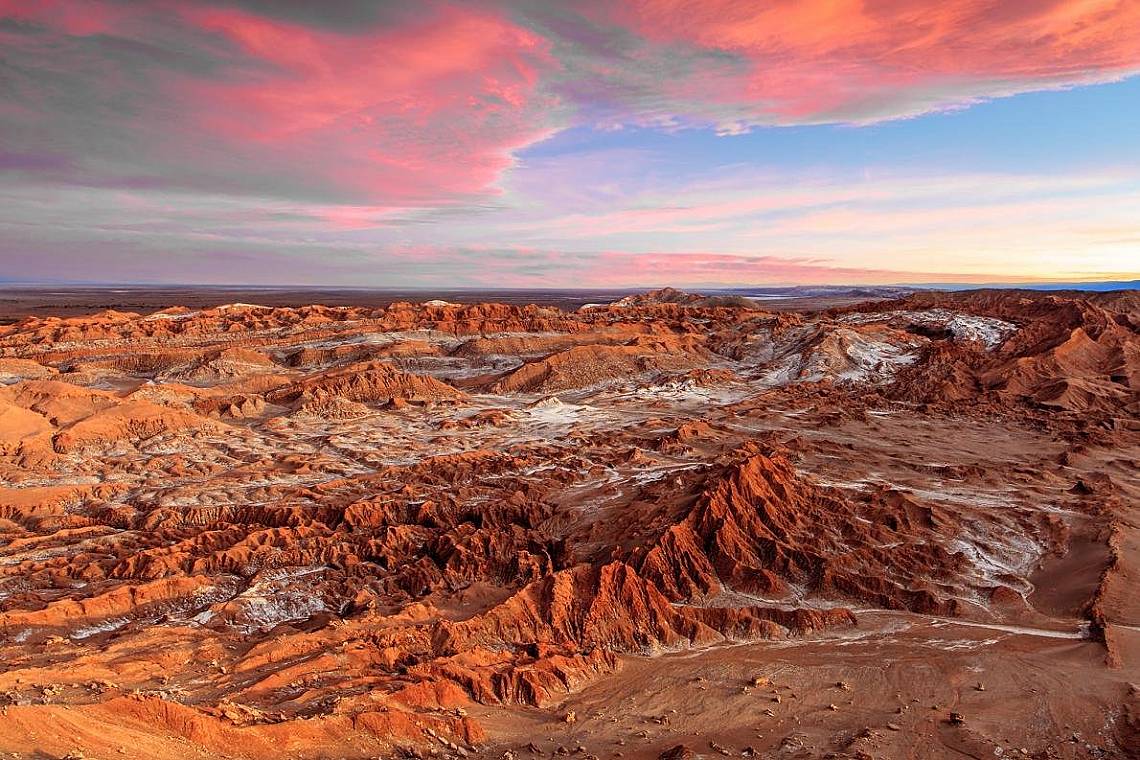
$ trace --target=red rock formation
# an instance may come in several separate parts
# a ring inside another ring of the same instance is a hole
[[[952,309],[1014,322],[1019,328],[997,351],[985,352],[972,347],[941,345],[902,379],[904,390],[896,394],[925,402],[958,401],[990,393],[1006,404],[1020,401],[1065,411],[1111,413],[1124,411],[1134,415],[1140,407],[1140,326],[1132,299],[1112,294],[1068,294],[998,291],[969,291],[960,293],[918,293],[901,302],[885,302],[874,307],[883,311],[916,310],[934,308]],[[923,375],[933,375],[934,384],[924,388]]]
[[[394,398],[419,401],[459,400],[465,397],[464,393],[434,378],[403,372],[389,364],[381,362],[366,362],[341,367],[311,375],[297,382],[268,394],[268,400],[273,403],[289,403],[302,399],[317,399],[340,398],[348,401],[365,402],[387,402]]]
[[[250,305],[65,319],[34,318],[1,327],[0,456],[0,702],[11,702],[0,740],[43,721],[61,721],[86,738],[141,723],[212,751],[243,741],[265,755],[291,736],[303,747],[340,747],[340,737],[429,742],[455,753],[485,739],[480,721],[456,713],[480,705],[558,705],[588,684],[642,668],[641,654],[801,637],[875,635],[864,623],[889,614],[917,628],[928,614],[1066,633],[1078,621],[1048,617],[1049,577],[1078,576],[1071,614],[1088,617],[1114,663],[1127,668],[1132,657],[1135,470],[1138,305],[1135,298],[995,293],[933,294],[828,313],[769,314],[665,292],[577,312],[496,304],[274,309]],[[996,341],[976,340],[959,323],[1004,319]],[[48,682],[62,704],[28,704]],[[880,368],[869,346],[903,362]],[[933,644],[907,661],[940,657]]]
[[[582,388],[627,378],[647,372],[686,368],[707,361],[708,354],[696,338],[653,338],[642,336],[627,345],[585,345],[572,348],[524,365],[490,387],[496,393],[530,392],[549,393]]]

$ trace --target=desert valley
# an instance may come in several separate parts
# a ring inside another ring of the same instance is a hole
[[[846,305],[773,310],[760,301],[661,290],[578,308],[498,303],[399,302],[383,306],[262,306],[247,304],[11,319],[0,331],[0,756],[27,758],[629,758],[1107,758],[1136,756],[1140,739],[1140,293],[1096,293],[1007,291],[925,292]]]
[[[0,0],[0,760],[1140,760],[1140,0]]]

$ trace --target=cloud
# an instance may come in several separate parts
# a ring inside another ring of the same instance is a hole
[[[943,272],[925,273],[921,276],[907,270],[844,266],[830,259],[762,255],[756,256],[710,252],[608,252],[594,259],[586,270],[577,275],[583,281],[601,287],[637,286],[657,287],[679,282],[702,286],[737,287],[753,284],[882,284],[916,282],[916,278],[927,281],[962,282],[984,280],[975,274]],[[990,276],[989,282],[1006,278]]]
[[[1085,166],[1079,176],[1028,177],[927,166],[854,178],[835,166],[815,166],[817,176],[757,166],[741,135],[766,125],[864,125],[968,107],[986,99],[1122,79],[1139,72],[1140,4],[1129,0],[948,0],[936,4],[883,0],[588,0],[570,3],[499,0],[384,2],[369,0],[0,0],[0,262],[11,271],[46,277],[68,272],[133,279],[299,282],[531,285],[870,280],[953,275],[999,276],[1002,265],[1020,271],[1113,271],[1128,267],[1136,182]],[[639,136],[702,128],[721,149],[673,161],[664,155],[674,144],[639,142]],[[554,134],[588,143],[568,153],[542,152]],[[615,140],[603,151],[587,144],[604,131]],[[819,143],[803,142],[806,160]]]
[[[645,45],[642,55],[652,57],[655,49],[707,63],[718,55],[734,64],[695,66],[694,74],[665,81],[644,109],[711,124],[728,134],[761,124],[866,123],[967,106],[987,98],[1119,79],[1140,71],[1136,40],[1140,39],[1140,5],[1130,0],[947,0],[937,3],[915,3],[896,0],[777,0],[761,3],[744,0],[633,0],[593,6],[594,17],[629,31]],[[642,100],[634,95],[632,109]]]
[[[56,187],[49,184],[0,192],[0,206],[9,212],[0,222],[0,270],[40,279],[290,284],[462,286],[475,287],[618,287],[867,282],[994,281],[1060,277],[1079,272],[1107,277],[1135,272],[1135,209],[1140,202],[1140,181],[1112,172],[1056,176],[950,173],[941,175],[906,173],[817,177],[791,173],[765,175],[743,171],[711,180],[648,190],[617,187],[604,199],[610,210],[600,211],[594,199],[558,194],[556,204],[498,208],[452,207],[415,212],[388,206],[349,206],[150,190]]]
[[[353,2],[314,3],[234,0],[194,3],[109,0],[0,0],[1,79],[7,92],[0,110],[0,136],[22,172],[35,172],[44,155],[57,154],[40,172],[56,181],[103,187],[167,187],[368,205],[440,206],[496,193],[518,150],[573,124],[642,124],[665,130],[706,125],[727,136],[764,124],[862,123],[966,106],[981,99],[1121,78],[1140,69],[1135,47],[1140,31],[1140,4],[1123,0],[948,1],[936,4],[854,0],[636,0],[551,4],[506,0],[416,4]]]
[[[512,161],[513,150],[547,136],[557,124],[557,104],[540,90],[544,70],[556,66],[542,38],[489,8],[425,3],[418,14],[395,14],[396,22],[349,30],[310,25],[235,7],[195,4],[89,2],[19,3],[8,1],[0,5],[0,41],[5,45],[4,81],[11,83],[12,96],[0,112],[0,129],[11,152],[32,156],[62,149],[74,167],[66,182],[105,187],[157,186],[287,198],[426,206],[444,204],[486,192]]]
[[[445,8],[404,27],[351,35],[322,31],[231,10],[188,10],[185,15],[201,29],[223,36],[268,70],[240,81],[184,83],[176,90],[191,103],[203,104],[199,125],[203,132],[220,135],[225,144],[298,165],[357,197],[412,205],[461,198],[486,189],[511,162],[511,150],[550,134],[544,114],[549,105],[537,91],[541,69],[553,66],[541,38],[492,14],[457,8]]]

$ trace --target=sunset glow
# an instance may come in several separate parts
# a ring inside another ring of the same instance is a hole
[[[1140,5],[1124,0],[951,1],[935,3],[859,0],[628,0],[621,2],[348,2],[0,0],[0,204],[0,277],[18,281],[156,282],[410,286],[530,287],[1109,280],[1140,277]]]

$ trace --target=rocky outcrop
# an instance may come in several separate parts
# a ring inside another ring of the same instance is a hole
[[[142,399],[122,398],[111,392],[91,390],[56,381],[29,381],[0,390],[0,420],[10,453],[50,447],[62,454],[86,447],[123,441],[138,441],[161,434],[189,430],[217,430],[216,424],[186,409],[173,408]]]
[[[398,399],[413,401],[457,401],[463,399],[466,394],[434,378],[404,372],[384,362],[366,362],[358,364],[352,364],[312,375],[268,394],[267,399],[272,403],[287,404],[300,400],[304,401],[337,398],[353,402],[380,403]]]
[[[667,529],[651,547],[633,552],[631,561],[665,594],[674,599],[709,598],[729,590],[766,597],[786,597],[793,586],[829,598],[846,598],[887,607],[950,614],[957,608],[955,600],[943,598],[937,589],[938,582],[957,575],[963,567],[963,559],[924,539],[938,528],[929,513],[922,521],[913,521],[914,511],[921,509],[896,492],[876,492],[864,503],[853,502],[835,491],[821,488],[798,476],[786,456],[746,450],[744,458],[711,476],[700,498],[684,519]]]
[[[879,310],[953,309],[1013,323],[1018,329],[994,351],[980,351],[977,346],[942,344],[927,351],[925,359],[900,376],[900,386],[891,395],[931,403],[956,403],[968,398],[984,398],[1004,405],[1024,403],[1059,411],[1106,414],[1135,413],[1140,407],[1140,321],[1131,298],[1112,294],[1068,294],[1008,291],[971,291],[960,293],[919,293],[899,302],[880,303]]]
[[[585,345],[558,352],[539,360],[525,364],[491,386],[492,391],[498,393],[549,393],[597,386],[624,380],[649,372],[684,369],[702,364],[708,360],[708,353],[697,338],[659,338],[643,336],[626,345]]]
[[[748,651],[749,659],[792,652],[792,638],[819,636],[812,653],[875,631],[863,622],[968,616],[981,625],[1047,627],[1034,598],[1066,551],[1089,552],[1061,569],[1081,576],[1071,606],[1089,617],[1112,662],[1127,665],[1132,618],[1130,509],[1134,468],[1137,303],[1128,299],[1057,294],[928,294],[846,310],[772,314],[667,292],[573,312],[534,306],[427,304],[280,309],[248,305],[66,319],[36,318],[0,327],[0,426],[0,698],[18,723],[144,720],[212,750],[247,737],[268,752],[294,735],[316,743],[331,735],[432,744],[458,756],[482,740],[482,705],[558,706],[591,682],[647,666],[635,658],[730,643],[773,641]],[[676,741],[661,734],[652,752]]]

